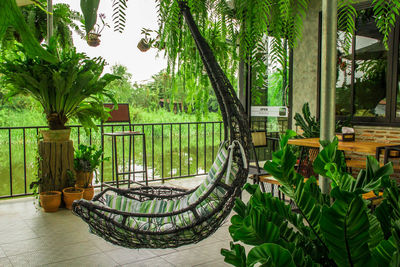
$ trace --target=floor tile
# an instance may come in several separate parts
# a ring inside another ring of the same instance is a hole
[[[123,265],[123,267],[172,267],[176,266],[172,264],[161,258],[157,257],[156,258],[152,258],[147,260],[136,262],[131,263],[126,265]]]
[[[177,251],[177,252],[161,256],[161,258],[172,264],[176,266],[192,266],[200,264],[205,262],[210,261],[210,259],[208,255],[204,253],[200,252],[196,253],[196,254],[191,250],[185,250],[181,251]]]
[[[106,255],[102,253],[98,253],[100,254],[95,254],[77,258],[65,261],[53,263],[44,266],[48,267],[69,267],[73,266],[98,267],[106,267],[119,266],[116,262]]]
[[[4,252],[7,256],[12,256],[25,253],[37,251],[42,250],[44,250],[48,248],[47,244],[43,242],[43,240],[39,238],[33,238],[35,239],[30,239],[26,240],[13,242],[0,245],[0,247]]]
[[[221,260],[212,261],[197,265],[194,266],[196,267],[221,267],[230,266],[232,267],[232,265],[225,263],[223,259]]]
[[[5,257],[7,256],[2,248],[0,246],[0,258]]]
[[[123,265],[124,264],[132,263],[152,258],[157,256],[153,253],[152,253],[150,249],[136,249],[120,248],[118,249],[106,252],[106,254],[119,264]]]
[[[22,228],[18,227],[16,228],[9,228],[8,231],[2,231],[0,234],[1,238],[0,240],[0,244],[10,243],[20,241],[36,238],[39,237],[31,230],[26,228]]]
[[[10,261],[7,257],[4,257],[0,258],[0,266],[5,267],[11,267],[13,266]]]
[[[17,255],[9,257],[11,263],[15,266],[36,266],[68,260],[84,256],[93,254],[100,253],[100,250],[88,242],[82,242],[70,245],[64,245],[60,242],[49,248],[45,250],[40,250],[32,252]]]

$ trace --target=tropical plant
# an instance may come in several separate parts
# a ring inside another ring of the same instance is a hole
[[[57,62],[57,58],[42,47],[36,39],[32,33],[24,19],[23,15],[17,5],[15,0],[4,0],[0,2],[0,41],[3,40],[7,30],[11,25],[21,37],[21,41],[24,46],[25,51],[31,56],[36,56],[41,58],[49,62],[55,63]]]
[[[73,46],[72,34],[72,30],[76,32],[82,39],[85,36],[80,27],[83,17],[79,12],[71,10],[68,4],[55,4],[53,7],[53,34],[58,40],[60,46],[65,47]],[[44,40],[47,34],[47,14],[42,6],[46,6],[46,0],[37,0],[37,4],[24,6],[20,8],[25,21],[36,39],[40,43]],[[2,43],[3,48],[6,47],[12,46],[15,41],[21,42],[21,36],[13,27],[9,27],[5,34],[5,38],[3,38]]]
[[[247,184],[245,188],[251,195],[248,204],[237,198],[234,209],[236,213],[231,219],[232,224],[229,231],[234,241],[253,246],[247,254],[241,244],[231,242],[230,250],[222,248],[221,252],[225,257],[225,261],[235,266],[253,266],[257,264],[264,266],[399,266],[400,242],[400,191],[395,182],[388,177],[393,173],[392,162],[380,167],[376,159],[368,156],[366,170],[361,170],[356,179],[343,170],[343,155],[337,149],[337,139],[325,146],[314,162],[314,171],[331,179],[332,189],[330,195],[322,194],[314,177],[306,180],[295,170],[296,158],[287,142],[296,133],[290,132],[280,140],[281,149],[273,154],[273,159],[263,167],[281,183],[280,190],[291,199],[298,212],[293,212],[290,206],[269,193],[262,193],[258,185]],[[376,192],[384,188],[383,203],[374,210],[368,209],[369,201],[363,199],[361,194],[372,191]]]
[[[103,151],[102,149],[98,149],[94,146],[87,146],[83,144],[79,144],[78,148],[74,151],[74,169],[77,171],[92,172],[98,167],[99,167],[103,160],[107,160],[107,158],[102,160],[101,156],[103,155]]]
[[[19,45],[16,48],[15,53],[4,58],[0,65],[0,73],[4,74],[2,78],[9,91],[8,90],[7,99],[19,94],[26,94],[30,95],[40,103],[44,111],[50,130],[65,129],[65,125],[69,119],[77,119],[87,131],[90,128],[98,128],[92,119],[99,119],[104,120],[110,115],[103,106],[105,96],[115,103],[113,96],[105,87],[109,83],[119,77],[109,74],[101,75],[106,62],[100,57],[92,59],[88,58],[84,53],[78,53],[75,48],[71,48],[60,50],[57,49],[57,44],[52,40],[45,51],[57,59],[57,63],[50,63],[36,56],[34,57],[27,55],[25,48]]]
[[[314,116],[312,116],[310,110],[308,102],[307,102],[303,105],[302,110],[302,116],[298,113],[296,113],[294,117],[295,121],[295,125],[300,127],[303,131],[302,136],[306,138],[320,137],[320,121]],[[351,117],[348,117],[347,119],[343,121],[341,120],[337,120],[335,126],[335,131],[337,132],[341,132],[342,128],[342,127],[346,126],[347,127],[351,127]]]

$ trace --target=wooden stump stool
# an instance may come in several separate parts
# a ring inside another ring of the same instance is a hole
[[[73,141],[69,140],[70,141],[61,141],[51,142],[39,141],[39,157],[40,155],[39,164],[38,177],[43,180],[39,186],[39,192],[48,191],[61,191],[65,188],[69,186],[69,178],[68,171],[74,172],[74,167],[73,162],[74,154]]]

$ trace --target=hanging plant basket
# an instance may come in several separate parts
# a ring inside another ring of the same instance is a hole
[[[151,45],[148,40],[147,40],[144,38],[142,38],[139,42],[137,46],[140,51],[145,52],[149,50],[151,46]]]
[[[98,38],[102,35],[94,33],[89,33],[87,37],[87,42],[89,46],[96,47],[100,45],[101,40]]]

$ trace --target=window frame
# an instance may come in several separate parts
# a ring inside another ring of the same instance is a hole
[[[400,62],[399,54],[400,36],[400,22],[397,21],[389,36],[388,43],[387,64],[386,87],[386,114],[384,118],[374,117],[356,117],[352,115],[351,123],[355,125],[368,125],[391,126],[400,126],[400,116],[396,118],[397,86],[399,79],[397,73]],[[318,81],[317,90],[317,116],[319,119],[321,105],[320,101],[321,89],[321,69],[322,61],[321,57],[322,43],[322,12],[319,12],[319,24],[318,47],[318,60],[317,83]],[[351,114],[354,114],[355,110],[354,102],[355,98],[354,78],[355,72],[355,45],[356,33],[352,39],[352,48],[351,82]],[[358,11],[372,7],[370,1],[366,2],[360,3],[354,5],[355,9]],[[343,120],[348,118],[348,116],[342,116],[336,115],[336,120]]]

